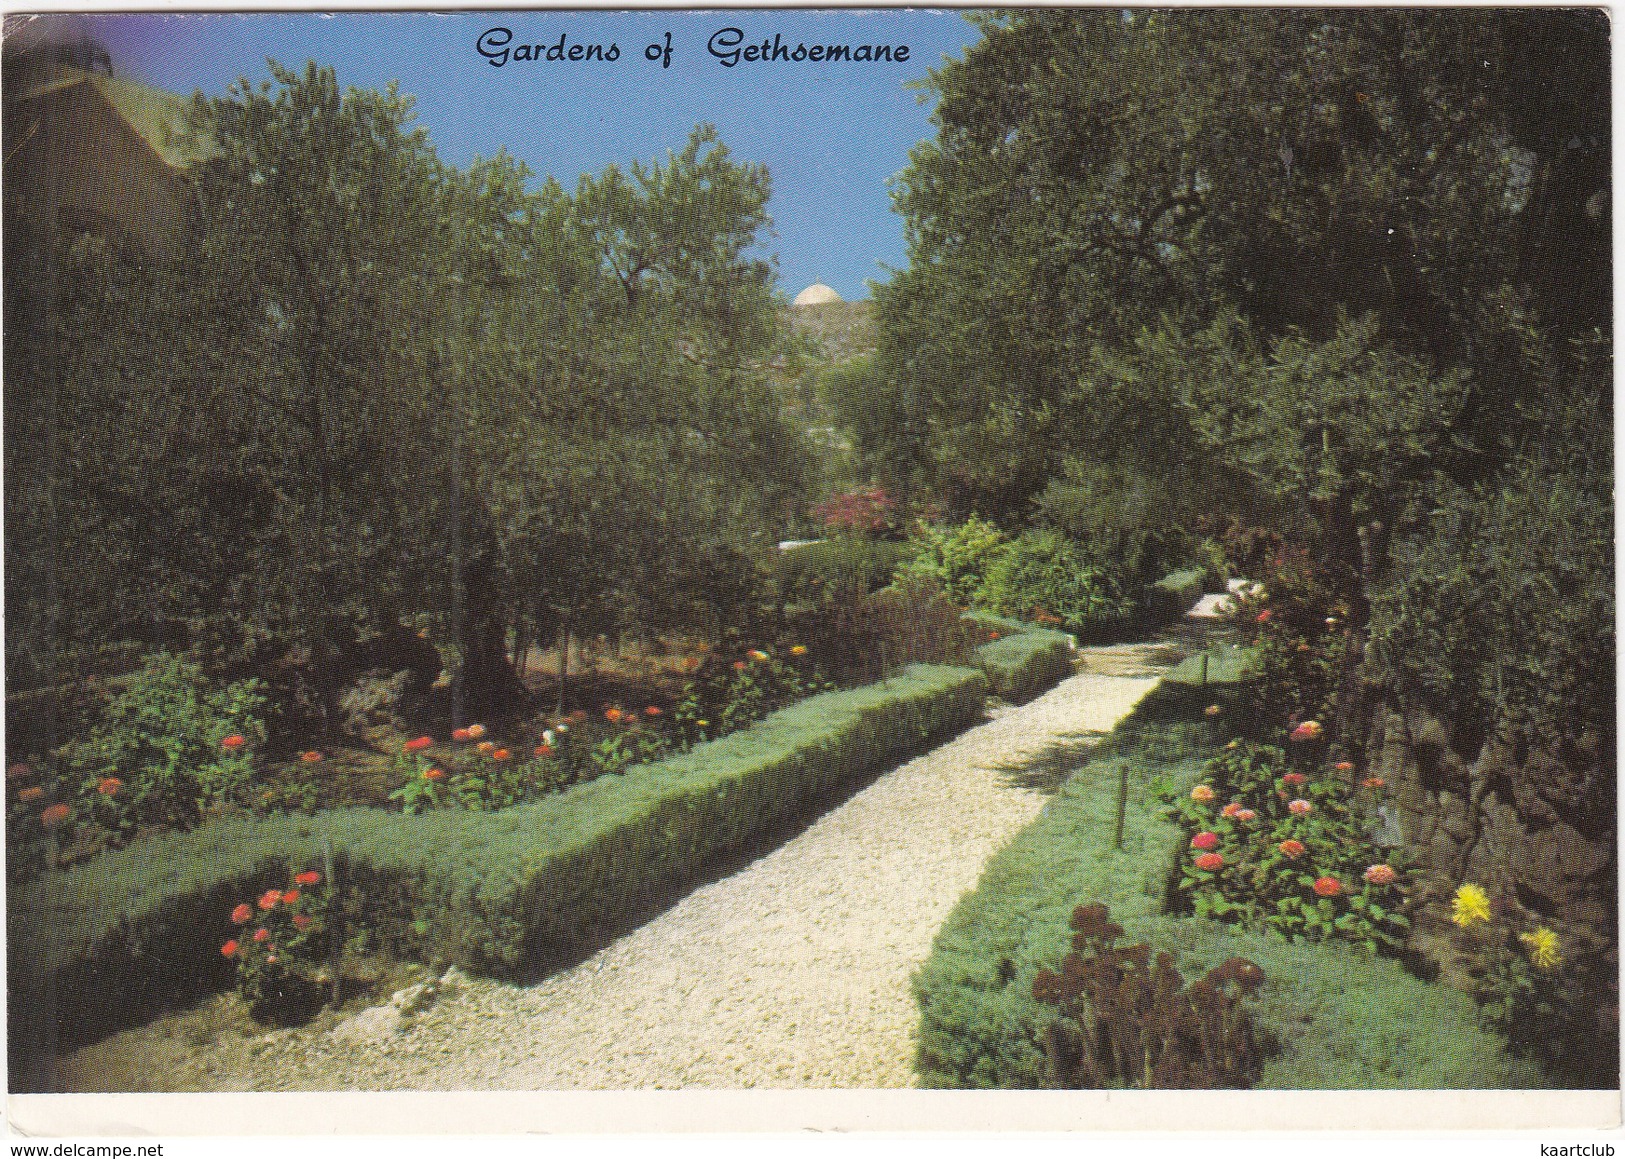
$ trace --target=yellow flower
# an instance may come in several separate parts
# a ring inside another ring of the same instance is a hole
[[[1475,885],[1468,883],[1461,886],[1457,891],[1454,899],[1452,921],[1463,929],[1490,920],[1489,898],[1484,890]]]
[[[806,654],[808,648],[804,645],[797,644],[791,647],[790,651],[792,655],[799,656]]]
[[[1559,937],[1552,929],[1541,927],[1532,932],[1520,934],[1519,938],[1528,947],[1531,963],[1542,971],[1550,971],[1562,963],[1562,957],[1559,951]]]

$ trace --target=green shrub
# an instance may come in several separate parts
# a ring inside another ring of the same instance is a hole
[[[113,832],[126,833],[141,825],[191,825],[208,805],[239,799],[253,778],[252,750],[264,738],[263,699],[258,682],[252,680],[214,688],[200,667],[184,656],[162,651],[149,657],[140,670],[122,680],[122,688],[108,701],[87,737],[67,743],[56,753],[60,779],[78,789],[81,815],[89,815]],[[221,743],[229,737],[241,740],[228,748]]]
[[[775,562],[774,575],[781,605],[817,607],[832,602],[860,597],[887,585],[900,563],[909,555],[909,547],[902,543],[845,533],[821,542],[802,545],[780,553]]]
[[[973,515],[957,526],[943,526],[921,522],[915,528],[907,544],[913,555],[902,564],[897,573],[899,577],[922,577],[934,580],[949,599],[964,607],[971,605],[979,596],[988,573],[1008,548],[1006,536],[992,523]]]
[[[1163,892],[1177,831],[1156,809],[1150,786],[1158,777],[1189,788],[1201,773],[1201,759],[1161,761],[1154,733],[1186,715],[1201,721],[1201,690],[1184,686],[1155,690],[1116,731],[1136,736],[1135,756],[1092,761],[1072,776],[1037,819],[990,860],[975,890],[962,899],[938,933],[931,956],[913,979],[921,1014],[917,1068],[922,1086],[960,1088],[1038,1088],[1045,1084],[1045,1058],[1039,1042],[1054,1013],[1032,998],[1032,984],[1040,968],[1054,970],[1067,950],[1070,917],[1081,900],[1104,903],[1129,937],[1177,953],[1182,967],[1203,971],[1242,955],[1266,972],[1255,1015],[1260,1032],[1273,1036],[1283,1049],[1265,1065],[1257,1086],[1282,1089],[1511,1088],[1541,1086],[1538,1068],[1509,1058],[1504,1041],[1478,1027],[1471,998],[1450,989],[1421,982],[1390,959],[1362,957],[1340,943],[1294,944],[1212,921],[1162,913]],[[1122,850],[1114,849],[1115,785],[1126,760],[1131,794]]]
[[[976,662],[987,676],[994,693],[1009,703],[1024,703],[1057,684],[1073,672],[1073,650],[1069,638],[1061,632],[1018,626],[1018,630],[995,628],[987,630],[999,636],[976,649]],[[985,624],[991,617],[966,617],[973,622]]]
[[[510,976],[525,975],[624,915],[646,894],[689,877],[718,854],[779,823],[826,789],[886,766],[978,719],[987,693],[986,678],[971,669],[919,666],[881,684],[817,696],[773,714],[754,727],[673,757],[499,812],[434,810],[412,817],[376,809],[337,809],[310,816],[221,816],[188,833],[160,834],[9,894],[9,969],[14,1082],[54,1037],[83,1041],[166,1005],[184,1003],[230,984],[233,964],[220,954],[219,927],[241,898],[283,885],[294,868],[313,863],[327,841],[334,848],[340,911],[347,929],[364,924],[382,944],[408,954],[453,960],[470,969]]]
[[[983,591],[984,602],[994,611],[1041,622],[1051,622],[1085,638],[1093,639],[1121,632],[1131,623],[1134,607],[1112,572],[1078,545],[1054,530],[1028,531],[1013,541],[989,572]]]
[[[1203,593],[1205,574],[1202,568],[1194,568],[1173,573],[1149,586],[1142,602],[1142,619],[1150,625],[1159,626],[1178,620],[1200,600]]]

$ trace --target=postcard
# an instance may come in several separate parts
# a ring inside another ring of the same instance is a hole
[[[306,1133],[1607,1128],[1620,1124],[1609,18],[1603,9],[1093,9],[14,13],[6,17],[3,67],[7,1002],[9,1121],[24,1134],[282,1134],[292,1105]]]

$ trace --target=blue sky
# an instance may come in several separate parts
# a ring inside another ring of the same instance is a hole
[[[763,247],[780,258],[780,287],[791,296],[816,278],[851,300],[867,296],[865,279],[886,280],[881,265],[905,264],[901,219],[891,212],[885,181],[904,166],[910,146],[932,135],[928,107],[906,84],[977,38],[961,12],[948,10],[746,11],[512,11],[481,13],[187,13],[81,16],[110,50],[116,70],[163,88],[218,95],[236,78],[264,79],[267,56],[294,67],[312,59],[335,67],[341,85],[379,89],[392,80],[417,99],[417,113],[444,160],[460,165],[504,147],[539,174],[552,174],[567,186],[608,164],[659,158],[682,145],[694,123],[713,122],[736,158],[767,163],[772,176],[774,231]],[[907,63],[740,63],[729,69],[706,49],[712,34],[731,26],[743,30],[746,45],[780,35],[785,42],[909,45]],[[513,31],[512,44],[617,44],[618,61],[518,62],[495,67],[475,48],[482,33],[500,26]],[[673,35],[670,68],[645,60],[645,47]]]

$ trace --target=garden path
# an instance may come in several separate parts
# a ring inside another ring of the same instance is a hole
[[[720,878],[703,885],[577,964],[527,986],[464,978],[393,1033],[376,1033],[391,1012],[381,1007],[335,1026],[330,1019],[187,1060],[183,1073],[146,1079],[159,1090],[517,1090],[667,1088],[893,1088],[910,1086],[918,1015],[909,982],[954,904],[976,883],[987,860],[1042,809],[1049,793],[1087,757],[1087,751],[1156,685],[1162,672],[1205,645],[1208,622],[1189,618],[1153,642],[1082,648],[1078,672],[1028,705],[994,708],[983,724],[875,779],[786,841]],[[86,1057],[79,1064],[96,1070],[109,1064]]]

